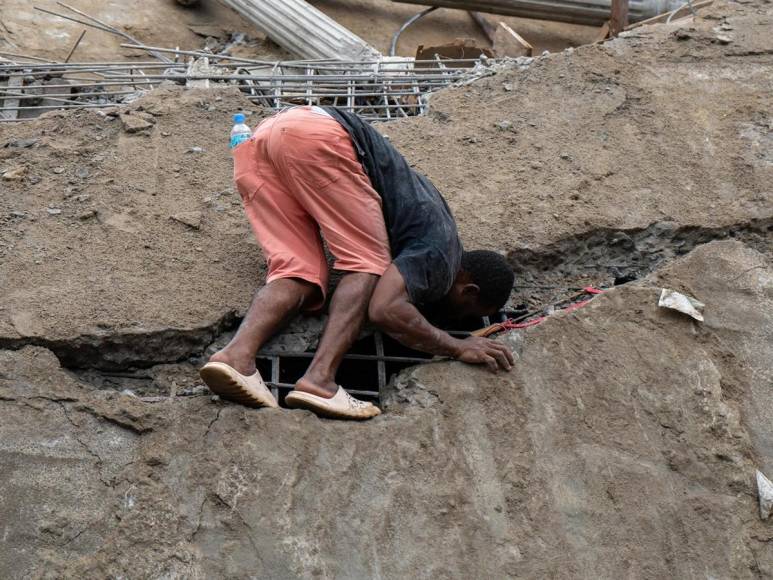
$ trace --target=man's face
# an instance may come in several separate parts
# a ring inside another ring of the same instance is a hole
[[[483,304],[478,300],[477,296],[469,297],[462,296],[461,299],[455,301],[452,307],[452,312],[456,313],[456,314],[459,319],[468,318],[475,318],[477,319],[493,315],[497,312],[497,309]]]
[[[438,304],[427,316],[447,327],[455,326],[459,328],[473,327],[480,324],[481,318],[495,314],[497,309],[480,303],[477,294],[451,291],[442,302]]]

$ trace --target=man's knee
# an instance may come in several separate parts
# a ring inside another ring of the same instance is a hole
[[[320,285],[316,283],[300,278],[294,277],[287,277],[269,281],[264,288],[271,291],[278,291],[292,306],[301,311],[309,311],[318,310],[322,307],[324,300],[324,294]]]

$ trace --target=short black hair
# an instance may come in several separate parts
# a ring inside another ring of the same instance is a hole
[[[474,251],[465,251],[462,256],[461,269],[471,275],[472,282],[480,288],[480,301],[486,305],[500,310],[507,301],[513,287],[515,276],[513,270],[504,256],[494,251],[476,250]]]

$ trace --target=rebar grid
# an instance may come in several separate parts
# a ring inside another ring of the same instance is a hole
[[[108,107],[131,101],[165,81],[187,86],[201,81],[207,86],[237,86],[249,100],[268,108],[276,110],[295,105],[333,106],[355,112],[368,119],[383,120],[425,114],[427,109],[427,98],[432,92],[457,82],[490,74],[490,59],[425,60],[421,61],[405,58],[384,59],[377,61],[264,61],[212,54],[201,51],[187,51],[131,44],[126,46],[152,54],[171,53],[176,59],[187,58],[188,62],[164,62],[150,61],[122,62],[62,63],[10,53],[0,53],[0,121],[24,121],[46,111],[59,109]]]
[[[433,361],[434,356],[405,348],[407,355],[392,354],[396,343],[390,339],[385,340],[385,334],[375,329],[372,335],[359,340],[359,344],[367,341],[374,354],[367,354],[348,352],[343,358],[342,370],[347,363],[355,362],[364,363],[368,372],[360,373],[357,381],[348,380],[346,389],[350,394],[368,397],[378,400],[394,374],[401,369]],[[304,370],[308,363],[316,354],[312,351],[289,351],[266,349],[259,352],[256,358],[262,376],[271,378],[265,381],[275,398],[280,401],[280,390],[283,395],[294,388],[294,381],[302,375],[300,364]],[[470,331],[458,330],[448,330],[449,334],[458,338],[464,338],[470,335]],[[482,320],[484,327],[489,324],[488,318]],[[288,371],[286,366],[296,366],[294,370]],[[387,369],[387,364],[391,364],[392,372]],[[389,341],[389,345],[385,346],[385,341]],[[261,368],[261,360],[265,366]],[[284,374],[286,380],[281,380]],[[366,378],[365,375],[373,375]]]

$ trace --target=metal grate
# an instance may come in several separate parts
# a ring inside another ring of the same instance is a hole
[[[378,330],[371,335],[357,341],[345,356],[338,373],[337,379],[349,393],[374,402],[378,402],[384,389],[394,375],[406,368],[428,362],[433,359],[433,355],[413,350],[404,346]],[[294,384],[304,373],[314,355],[314,351],[296,352],[263,350],[257,354],[257,367],[263,377],[271,377],[266,383],[282,406],[285,395],[294,388]],[[469,335],[469,331],[461,330],[447,331],[454,336],[461,338]],[[488,325],[488,320],[484,319],[483,327]]]

